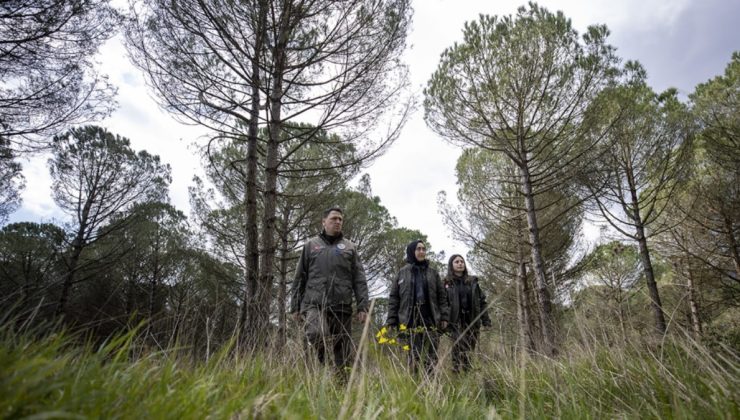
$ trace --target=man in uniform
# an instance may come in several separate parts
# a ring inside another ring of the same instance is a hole
[[[364,270],[355,245],[342,236],[343,212],[339,207],[333,207],[324,211],[322,219],[322,232],[305,243],[298,263],[292,289],[290,311],[296,321],[303,321],[307,342],[316,352],[320,362],[325,363],[325,349],[330,345],[333,352],[335,367],[341,371],[351,365],[351,345],[352,301],[354,296],[358,321],[365,322],[368,308],[368,288]]]

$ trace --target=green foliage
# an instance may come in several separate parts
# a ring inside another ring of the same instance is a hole
[[[430,126],[451,142],[468,146],[473,145],[500,151],[523,165],[522,156],[516,156],[515,150],[522,147],[540,152],[543,144],[561,143],[558,156],[575,151],[572,146],[564,147],[575,138],[584,108],[613,71],[613,48],[605,43],[609,31],[603,26],[590,26],[581,39],[562,12],[553,13],[531,2],[528,7],[519,7],[516,16],[493,16],[481,15],[478,20],[466,23],[463,32],[463,42],[446,49],[443,53],[438,67],[425,90],[425,119]]]
[[[736,329],[727,327],[740,298],[740,257],[738,245],[740,241],[740,122],[740,53],[735,53],[725,69],[725,73],[697,86],[691,97],[692,113],[698,124],[697,138],[693,145],[690,177],[685,181],[662,216],[661,224],[670,227],[654,239],[658,250],[675,270],[674,282],[690,290],[690,295],[694,297],[695,313],[699,316],[697,324],[706,327],[709,340],[725,340],[736,343]],[[676,291],[675,295],[685,300],[687,293]],[[681,315],[687,311],[681,308]]]
[[[18,310],[27,312],[40,311],[41,318],[46,318],[49,312],[48,304],[54,294],[49,292],[65,269],[62,258],[65,247],[65,233],[62,228],[50,223],[42,224],[27,222],[7,224],[0,231],[0,293],[4,307],[16,305]],[[41,309],[36,307],[42,305]]]
[[[597,209],[611,225],[626,237],[639,241],[642,235],[636,232],[650,226],[649,235],[655,234],[662,229],[656,222],[664,210],[670,205],[677,188],[690,177],[692,146],[696,131],[696,126],[687,106],[679,101],[674,88],[658,94],[646,83],[647,74],[639,63],[629,61],[624,67],[621,81],[601,92],[591,109],[592,119],[600,121],[594,125],[608,128],[596,129],[596,136],[603,136],[608,140],[601,144],[600,160],[595,165],[586,182],[593,193]]]
[[[525,257],[530,255],[529,243],[525,240],[528,234],[525,216],[526,210],[522,197],[516,185],[518,181],[514,166],[502,156],[481,148],[465,149],[456,166],[456,173],[459,186],[458,195],[462,210],[459,215],[447,213],[449,226],[471,245],[473,259],[481,268],[486,270],[487,277],[498,279],[505,283],[516,277],[516,268],[520,250]],[[577,245],[577,234],[583,221],[583,213],[578,197],[571,194],[567,188],[556,188],[539,194],[536,206],[537,219],[541,226],[540,235],[543,257],[548,263],[551,271],[557,273],[559,284],[553,286],[561,286]],[[461,217],[467,221],[467,229],[460,224]]]
[[[49,167],[52,179],[52,195],[57,205],[73,219],[80,242],[86,244],[110,232],[110,230],[96,231],[104,224],[108,223],[118,214],[129,209],[134,204],[163,197],[171,180],[169,165],[161,163],[159,156],[152,155],[145,151],[137,152],[131,149],[129,140],[97,126],[86,126],[72,129],[60,136],[54,137],[53,156],[49,161]]]
[[[694,111],[702,123],[704,129],[701,136],[708,153],[714,161],[735,167],[735,171],[740,161],[740,118],[738,110],[740,110],[740,51],[735,51],[725,70],[725,73],[697,86],[695,92],[691,95]]]
[[[161,317],[173,315],[166,308],[171,287],[180,282],[188,281],[184,268],[191,256],[191,233],[186,224],[186,216],[169,204],[160,201],[135,204],[131,209],[114,217],[111,224],[117,227],[88,250],[86,259],[94,261],[89,268],[81,272],[82,277],[88,277],[83,285],[79,286],[73,301],[76,318],[87,323],[99,336],[106,336],[120,330],[123,322],[136,322],[147,316],[156,327],[162,327],[156,321]],[[167,337],[169,331],[159,334]]]

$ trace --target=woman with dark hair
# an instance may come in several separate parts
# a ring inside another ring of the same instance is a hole
[[[486,297],[479,284],[477,277],[468,274],[465,261],[461,255],[456,254],[451,256],[448,262],[448,272],[444,282],[450,306],[450,326],[449,331],[453,340],[452,355],[454,372],[470,370],[470,355],[475,349],[478,339],[481,324],[487,327],[491,325],[491,321],[487,311]]]
[[[446,329],[449,319],[449,308],[445,291],[439,275],[429,264],[426,258],[426,246],[420,239],[409,243],[406,249],[406,264],[399,272],[397,276],[392,282],[390,291],[388,317],[386,324],[392,328],[397,328],[408,333],[409,355],[409,364],[413,372],[417,372],[419,363],[424,366],[427,373],[431,373],[437,360],[438,334]]]

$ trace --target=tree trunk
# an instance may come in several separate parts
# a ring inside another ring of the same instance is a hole
[[[129,317],[133,314],[134,306],[135,287],[136,287],[134,276],[130,276],[127,282],[127,286],[125,308],[125,312]]]
[[[287,263],[290,251],[288,247],[288,235],[289,211],[287,207],[283,213],[283,223],[284,229],[281,233],[280,263],[279,270],[280,277],[279,282],[277,305],[279,333],[278,336],[278,344],[280,349],[284,343],[287,329],[286,308],[287,288],[288,268]]]
[[[696,297],[696,292],[694,284],[693,273],[691,266],[691,261],[687,255],[685,262],[687,273],[687,283],[688,297],[690,309],[692,328],[694,334],[696,338],[700,337],[702,333],[701,321],[700,321],[698,305]]]
[[[160,221],[158,217],[157,222],[154,250],[154,258],[152,270],[152,275],[150,284],[149,299],[149,309],[148,307],[150,322],[151,324],[155,311],[156,288],[160,281],[161,266],[160,261],[161,242],[160,229]],[[148,325],[147,330],[150,329]]]
[[[663,335],[666,331],[666,323],[656,282],[646,239],[644,233],[644,227],[640,225],[636,227],[640,257],[648,289],[655,318],[657,332]]]
[[[616,298],[616,302],[618,310],[618,315],[620,328],[622,336],[622,342],[626,345],[628,341],[624,309],[623,306],[624,299],[623,294],[622,283],[621,281],[617,283]]]
[[[69,292],[72,286],[77,269],[78,264],[81,253],[85,246],[85,233],[87,228],[91,205],[89,198],[84,204],[78,215],[79,226],[75,238],[72,243],[72,248],[68,268],[68,272],[66,273],[56,313],[57,316],[65,315]],[[94,189],[91,195],[95,194],[96,189]]]
[[[523,224],[521,218],[517,216],[517,236],[518,240],[517,249],[518,271],[517,294],[517,308],[519,325],[520,341],[526,352],[533,355],[536,350],[533,335],[529,301],[529,288],[527,278],[526,259],[523,247],[524,240],[523,235]]]
[[[526,267],[526,263],[521,254],[519,265],[517,291],[517,297],[520,338],[522,344],[527,353],[533,354],[536,350],[531,329],[531,320],[528,295],[529,294]]]
[[[543,352],[550,357],[556,354],[553,333],[551,300],[546,278],[543,259],[541,253],[541,246],[535,208],[535,205],[530,176],[527,167],[525,166],[520,168],[529,233],[529,237],[531,248],[531,256],[535,277],[538,300],[538,305],[543,342]]]
[[[631,208],[632,212],[631,217],[635,226],[636,232],[635,238],[638,243],[640,258],[643,268],[654,314],[657,332],[663,335],[666,331],[666,323],[652,265],[643,223],[639,208],[639,200],[631,168],[628,168],[627,175],[630,191],[631,199]]]
[[[239,325],[239,329],[245,336],[246,341],[256,332],[255,327],[251,322],[256,319],[255,311],[259,309],[256,301],[258,285],[259,255],[257,212],[257,176],[258,160],[257,153],[260,103],[260,83],[261,77],[259,57],[263,48],[266,26],[267,7],[264,1],[260,1],[259,5],[254,54],[252,58],[252,81],[250,119],[248,126],[247,147],[247,160],[245,194],[245,271],[245,290]]]
[[[734,227],[732,222],[726,214],[724,218],[725,224],[727,237],[730,250],[734,264],[735,274],[734,278],[740,282],[740,252],[738,249],[738,244],[736,239],[734,235]]]
[[[276,249],[275,244],[275,232],[279,146],[283,123],[281,118],[283,89],[283,79],[287,56],[286,48],[289,37],[292,8],[291,2],[286,1],[281,11],[278,34],[273,50],[273,57],[272,82],[269,94],[270,102],[270,111],[269,134],[266,148],[265,171],[265,180],[263,194],[263,212],[261,241],[262,245],[258,294],[258,304],[259,312],[256,323],[260,328],[260,335],[259,342],[266,343],[270,325],[270,305],[272,298],[273,266]]]
[[[80,232],[73,242],[70,258],[68,266],[68,270],[65,276],[56,313],[57,316],[61,316],[66,315],[66,307],[69,297],[69,293],[73,283],[81,253],[83,249],[82,242],[82,232]]]
[[[23,257],[23,274],[24,284],[22,288],[22,308],[28,308],[29,306],[30,298],[32,294],[32,289],[38,289],[38,284],[39,280],[37,276],[36,281],[32,283],[32,276],[31,271],[32,269],[33,259],[29,253],[28,255]]]

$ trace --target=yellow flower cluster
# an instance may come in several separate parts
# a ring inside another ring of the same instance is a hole
[[[396,339],[394,338],[389,338],[385,335],[389,332],[388,331],[387,327],[382,327],[381,329],[376,335],[377,340],[379,344],[386,344],[393,345],[397,343]]]
[[[409,351],[411,347],[407,344],[403,344],[398,340],[398,336],[407,334],[412,333],[420,333],[424,331],[424,327],[419,327],[410,329],[404,324],[400,324],[398,328],[398,332],[393,336],[388,335],[391,331],[388,327],[384,326],[376,333],[376,337],[378,344],[385,345],[402,345],[402,349],[405,351]]]

